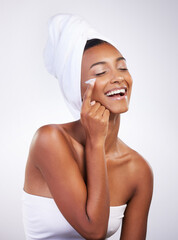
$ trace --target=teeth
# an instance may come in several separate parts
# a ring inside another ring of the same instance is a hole
[[[116,94],[123,93],[125,93],[125,89],[119,89],[117,90],[108,92],[106,95],[109,96]]]

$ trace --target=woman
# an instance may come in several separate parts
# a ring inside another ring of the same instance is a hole
[[[142,240],[146,238],[147,217],[152,196],[153,182],[152,172],[146,160],[117,137],[120,125],[120,115],[128,110],[132,86],[132,78],[127,68],[125,59],[119,51],[110,43],[100,39],[92,38],[87,41],[82,55],[81,68],[81,93],[82,104],[80,112],[80,119],[70,123],[45,125],[37,130],[31,144],[26,170],[23,198],[24,203],[23,208],[24,222],[27,239],[118,239],[117,235],[113,235],[118,229],[123,217],[123,222],[120,240]],[[67,89],[71,93],[75,89]],[[81,26],[77,29],[81,30]],[[80,39],[78,35],[76,39]]]

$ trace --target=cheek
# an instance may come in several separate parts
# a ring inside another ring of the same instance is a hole
[[[97,79],[95,83],[95,84],[92,95],[94,97],[97,99],[99,98],[101,94],[104,94],[104,83],[101,79]]]
[[[131,87],[133,83],[133,80],[131,76],[130,77],[130,83]]]
[[[132,90],[133,81],[131,77],[129,85],[130,89],[130,94]]]
[[[130,99],[132,91],[132,87],[133,81],[131,76],[130,76],[127,81],[129,87],[128,90],[128,101],[130,101]]]
[[[132,77],[128,71],[128,75],[126,76],[129,83],[129,85],[133,86],[132,85],[133,81]]]
[[[132,88],[133,80],[129,72],[125,77],[125,79],[131,91]]]

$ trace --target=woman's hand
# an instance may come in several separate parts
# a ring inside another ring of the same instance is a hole
[[[86,135],[91,141],[100,142],[104,142],[107,135],[108,130],[109,120],[110,113],[108,109],[107,109],[102,105],[98,102],[92,101],[91,103],[91,98],[94,86],[94,82],[89,84],[84,94],[82,107],[81,112],[81,122],[84,128]]]

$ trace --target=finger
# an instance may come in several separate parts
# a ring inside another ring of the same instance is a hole
[[[91,107],[92,106],[96,103],[95,99],[94,101],[90,102]]]
[[[110,111],[107,109],[106,108],[103,114],[103,118],[107,120],[108,120],[110,115]]]
[[[100,118],[100,116],[101,118],[106,108],[104,106],[100,105],[100,107],[96,110],[95,115]]]
[[[94,86],[96,79],[90,79],[88,80],[84,83],[88,84],[88,86],[84,94],[84,99],[89,98],[90,98],[91,101],[91,97]]]
[[[101,107],[101,104],[98,102],[96,102],[95,105],[91,106],[91,107],[88,112],[90,113],[90,115],[94,117],[95,119],[95,117],[99,119],[102,115],[100,113],[101,109],[98,113],[98,109],[102,108]]]
[[[96,79],[90,79],[90,83],[89,80],[85,82],[88,82],[87,85],[88,83],[88,86],[83,96],[83,105],[88,106],[90,106],[91,98],[95,82]]]

